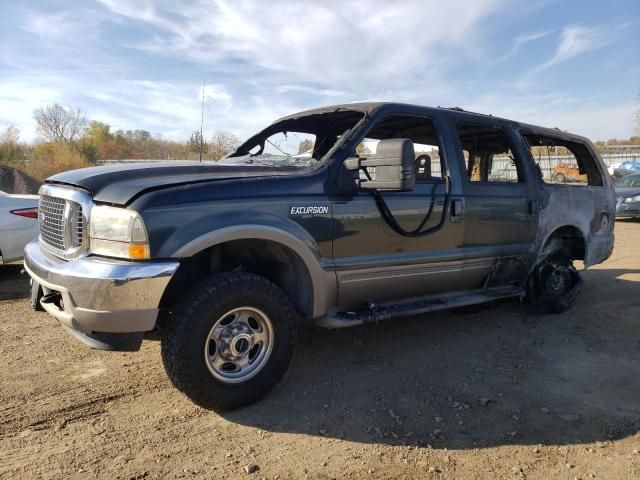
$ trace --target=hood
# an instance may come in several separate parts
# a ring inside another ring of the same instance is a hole
[[[623,198],[636,196],[640,195],[640,187],[618,187],[620,188],[615,188],[615,193],[616,197],[621,197]]]
[[[256,166],[203,164],[194,162],[174,163],[158,162],[160,163],[143,163],[94,167],[69,171],[55,175],[47,179],[45,183],[62,184],[80,187],[90,192],[95,200],[100,202],[124,205],[140,194],[148,191],[188,184],[267,176],[291,175],[295,170],[290,169]]]

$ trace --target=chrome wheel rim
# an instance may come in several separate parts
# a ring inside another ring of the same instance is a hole
[[[216,320],[207,337],[204,347],[204,354],[205,362],[211,374],[218,380],[225,383],[238,383],[246,381],[256,375],[265,365],[270,357],[273,348],[274,338],[273,326],[268,316],[262,311],[252,307],[243,306],[234,309],[226,313]]]

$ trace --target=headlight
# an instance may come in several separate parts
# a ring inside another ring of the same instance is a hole
[[[95,206],[91,211],[89,224],[90,228],[90,252],[95,254],[130,259],[148,259],[150,255],[147,232],[141,217],[137,212],[123,208],[104,206]]]
[[[623,203],[635,203],[640,202],[640,195],[637,196],[624,198]]]

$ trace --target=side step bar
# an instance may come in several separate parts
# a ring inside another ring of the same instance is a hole
[[[393,302],[370,305],[344,311],[335,310],[328,312],[326,316],[316,319],[314,323],[318,326],[331,329],[342,328],[401,317],[410,316],[435,311],[489,302],[497,299],[521,296],[524,292],[523,288],[512,286],[486,289],[445,297],[430,297],[409,299],[402,302]]]

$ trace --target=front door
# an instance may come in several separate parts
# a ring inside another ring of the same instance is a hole
[[[435,294],[458,290],[463,262],[461,249],[463,240],[464,224],[450,220],[449,210],[445,212],[446,186],[444,177],[447,171],[448,152],[443,147],[437,119],[419,115],[387,114],[374,124],[356,149],[358,156],[365,157],[375,151],[377,141],[390,138],[410,138],[416,151],[416,187],[410,192],[381,193],[397,223],[406,231],[414,231],[426,219],[421,231],[432,231],[426,235],[408,237],[392,229],[382,215],[371,192],[361,191],[334,197],[332,202],[333,224],[333,254],[338,283],[339,305],[351,305]],[[458,189],[458,185],[451,185],[450,190]]]

